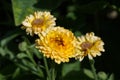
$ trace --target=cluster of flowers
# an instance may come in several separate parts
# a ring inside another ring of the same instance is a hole
[[[95,36],[93,32],[89,33],[86,33],[86,35],[84,35],[76,37],[73,33],[73,32],[69,30],[64,28],[65,27],[56,26],[56,21],[55,23],[56,18],[52,15],[51,16],[50,12],[44,11],[45,12],[38,11],[33,13],[35,14],[27,16],[25,20],[21,23],[23,24],[22,28],[26,30],[27,34],[30,34],[31,36],[36,35],[40,38],[35,40],[36,45],[36,49],[37,47],[41,53],[42,52],[45,57],[50,58],[56,62],[56,63],[60,64],[62,62],[69,62],[70,58],[80,59],[78,60],[82,61],[85,56],[88,56],[89,59],[93,59],[93,57],[99,56],[101,55],[101,51],[104,52],[104,48],[103,47],[104,43],[101,39],[100,37]]]

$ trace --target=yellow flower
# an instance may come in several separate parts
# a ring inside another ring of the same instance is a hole
[[[55,60],[56,63],[60,64],[62,62],[69,62],[69,58],[70,58],[74,57],[75,51],[75,45],[77,44],[75,44],[77,40],[73,33],[72,32],[68,30],[58,26],[59,27],[55,27],[50,30],[45,34],[40,34],[40,39],[37,39],[36,42],[36,46],[39,50],[39,51],[43,53],[43,55],[47,57],[47,58],[51,58],[51,59]]]
[[[22,28],[25,29],[26,29],[27,34],[30,34],[32,36],[34,34],[38,34],[43,32],[50,27],[52,27],[56,25],[55,20],[57,19],[53,17],[50,13],[51,12],[45,12],[47,11],[43,12],[37,11],[39,12],[34,12],[34,14],[32,15],[27,16],[26,19],[21,23],[23,24]]]
[[[105,51],[103,47],[104,43],[101,39],[100,37],[95,36],[93,32],[89,33],[88,33],[84,36],[78,37],[78,42],[79,40],[78,47],[79,45],[79,50],[75,57],[75,58],[80,60],[81,62],[85,56],[88,56],[89,59],[94,59],[92,58],[98,56],[96,55],[100,56],[101,55],[101,51],[104,52]]]

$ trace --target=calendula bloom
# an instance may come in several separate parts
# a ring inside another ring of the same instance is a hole
[[[26,29],[27,34],[30,34],[32,36],[34,34],[38,34],[43,32],[50,27],[52,27],[56,25],[55,20],[57,19],[55,17],[50,14],[50,12],[45,12],[47,11],[43,12],[37,11],[39,12],[34,12],[34,14],[32,15],[27,16],[26,19],[21,23],[23,24],[22,28],[25,29]]]
[[[101,39],[100,37],[95,36],[93,32],[89,33],[88,33],[84,36],[78,37],[79,44],[78,42],[79,50],[79,52],[77,53],[75,58],[80,60],[81,62],[85,56],[88,56],[89,59],[94,59],[92,58],[98,56],[96,55],[100,56],[102,51],[103,53],[105,51],[103,47],[104,43]]]
[[[55,60],[56,63],[60,64],[62,62],[69,62],[69,58],[70,58],[74,57],[75,51],[75,45],[77,44],[75,44],[77,40],[73,33],[72,32],[68,30],[58,26],[59,27],[55,27],[50,30],[45,34],[40,34],[39,37],[40,35],[40,39],[37,39],[36,42],[36,46],[39,50],[39,51],[43,53],[43,55],[47,57],[47,58],[51,58],[51,59]]]

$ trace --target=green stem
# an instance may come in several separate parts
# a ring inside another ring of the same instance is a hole
[[[43,57],[45,66],[46,72],[49,80],[51,80],[51,79],[48,66],[47,61],[45,57]]]
[[[96,75],[96,70],[94,65],[95,61],[93,60],[89,60],[90,64],[94,77],[95,80],[98,80],[97,73]]]
[[[51,71],[52,74],[51,77],[52,80],[55,80],[56,76],[55,71],[55,64],[53,63]]]
[[[27,50],[26,51],[26,52],[29,58],[35,66],[36,65],[37,65],[33,58],[32,54]]]

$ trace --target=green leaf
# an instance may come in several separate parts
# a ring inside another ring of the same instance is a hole
[[[8,47],[6,47],[3,49],[7,52],[5,53],[8,54],[10,59],[11,59],[11,60],[15,57],[13,52],[8,49]]]
[[[22,58],[23,65],[27,67],[32,73],[40,77],[43,77],[43,75],[44,77],[43,72],[41,68],[39,68],[31,62],[27,60],[23,59]]]
[[[0,80],[6,80],[4,75],[0,74]]]
[[[29,69],[28,67],[22,64],[18,63],[16,63],[17,66],[26,71],[30,70]]]
[[[37,71],[34,64],[31,62],[25,59],[22,59],[23,66],[24,65],[28,67],[28,68],[32,70]]]
[[[13,79],[17,77],[20,73],[20,68],[16,68],[12,76]]]
[[[6,54],[3,48],[0,47],[0,54],[1,56],[5,56]]]
[[[114,80],[114,74],[111,74],[108,79],[109,80]]]
[[[79,31],[77,31],[73,34],[75,34],[75,36],[79,36],[79,37],[83,34]]]
[[[19,47],[19,50],[22,51],[26,51],[28,47],[26,42],[24,41],[25,42],[21,42],[18,47]]]
[[[37,68],[37,75],[41,77],[44,77],[44,75],[42,70],[38,65]]]
[[[25,18],[25,17],[31,13],[35,10],[33,6],[36,2],[36,0],[12,0],[12,4],[14,16],[15,24],[16,26],[20,25]]]
[[[92,71],[88,69],[83,69],[84,74],[89,77],[89,78],[94,79],[94,76]]]
[[[73,19],[71,20],[76,20],[77,19],[75,13],[73,12],[69,12],[67,15],[67,17]]]
[[[35,54],[38,59],[41,59],[43,56],[41,52],[36,48],[35,49],[35,44],[30,46],[29,45],[29,50],[30,52]]]
[[[17,58],[21,59],[27,57],[29,57],[24,53],[18,53],[17,56]]]
[[[63,64],[62,71],[62,76],[64,77],[69,73],[73,71],[80,71],[80,63],[81,62],[77,61],[73,63],[69,63]]]
[[[104,80],[108,79],[107,78],[107,74],[105,72],[101,71],[102,72],[98,72],[98,75],[99,79]]]
[[[5,37],[7,38],[2,39],[0,43],[1,45],[1,47],[3,47],[10,41],[19,35],[18,33],[12,33],[8,36]]]

